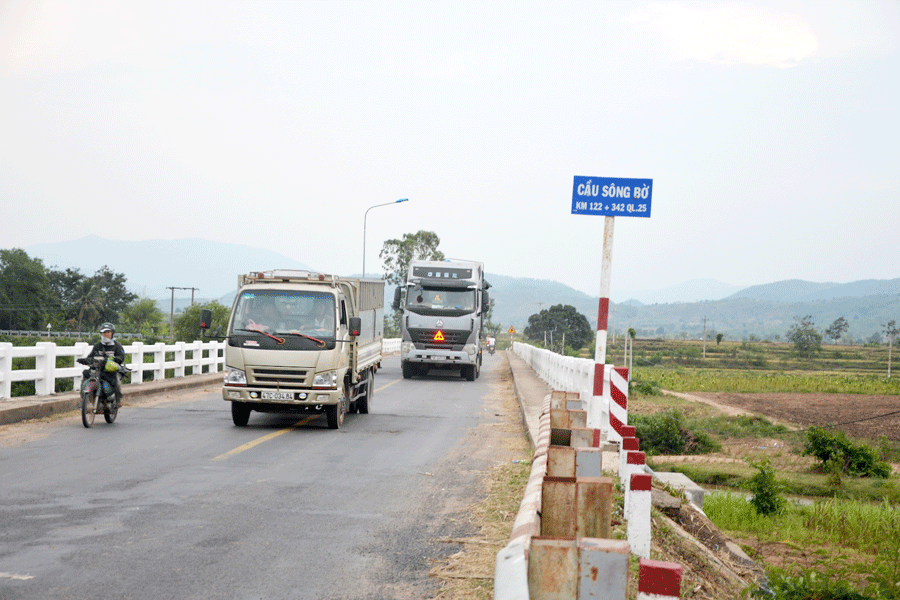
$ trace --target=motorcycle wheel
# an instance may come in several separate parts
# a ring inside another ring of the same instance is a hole
[[[107,423],[111,424],[115,421],[117,414],[118,410],[115,399],[109,401],[108,399],[107,408],[104,412],[104,417]]]
[[[90,428],[94,422],[95,414],[94,410],[97,402],[97,389],[90,389],[82,394],[81,413],[83,426],[86,428]]]

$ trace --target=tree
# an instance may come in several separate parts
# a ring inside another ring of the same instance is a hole
[[[122,330],[137,333],[141,333],[145,336],[154,337],[158,334],[163,323],[165,317],[164,313],[160,310],[155,300],[148,298],[138,298],[126,307],[122,314],[122,319],[121,326]]]
[[[107,266],[102,266],[92,277],[102,291],[104,300],[99,317],[100,322],[117,322],[120,314],[129,304],[138,298],[136,294],[128,291],[126,287],[126,278],[124,274],[112,272]]]
[[[98,282],[92,278],[80,280],[76,288],[73,300],[74,305],[76,309],[78,330],[81,331],[83,323],[87,328],[95,328],[100,322],[100,316],[105,301],[102,288]]]
[[[849,325],[843,316],[833,322],[825,331],[825,337],[833,340],[835,344],[849,328]]]
[[[795,322],[788,331],[787,339],[793,343],[795,349],[799,355],[811,358],[813,354],[818,353],[821,349],[822,336],[815,328],[811,315],[808,315],[802,318],[795,317]]]
[[[406,281],[410,261],[415,259],[422,260],[444,260],[444,254],[437,249],[441,241],[435,232],[421,230],[414,234],[405,233],[401,239],[393,239],[385,241],[379,255],[383,262],[385,273],[385,282],[390,285],[402,286]],[[385,334],[399,335],[402,311],[397,309],[390,317],[385,316]]]
[[[719,346],[724,338],[724,334],[722,333],[718,333],[717,332],[716,337],[717,346]]]
[[[0,329],[43,329],[47,322],[48,304],[51,294],[43,262],[37,258],[31,259],[26,252],[18,248],[10,250],[0,250]]]
[[[593,340],[593,331],[586,317],[578,312],[576,308],[572,306],[555,305],[529,317],[527,326],[524,331],[524,335],[528,338],[539,343],[544,340],[545,332],[552,332],[553,342],[561,342],[564,335],[566,344],[577,350],[583,348]]]
[[[900,333],[900,328],[897,327],[895,320],[890,320],[887,324],[883,324],[885,335],[888,337],[889,343],[888,377],[889,379],[891,376],[892,343],[896,334]]]
[[[212,313],[211,329],[213,333],[220,325],[225,331],[230,315],[230,309],[214,300],[203,304],[195,304],[188,307],[175,319],[175,341],[191,342],[202,339],[202,331],[200,327],[200,314],[202,309],[209,309]]]
[[[379,254],[384,266],[386,283],[394,285],[403,285],[407,277],[408,267],[411,260],[433,260],[437,261],[444,260],[444,254],[437,249],[441,241],[435,232],[421,230],[414,234],[404,234],[402,239],[393,239],[385,241]]]

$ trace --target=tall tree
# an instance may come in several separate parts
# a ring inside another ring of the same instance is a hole
[[[135,294],[129,291],[126,286],[126,278],[124,274],[111,271],[108,266],[103,266],[91,278],[96,281],[102,291],[104,300],[101,310],[100,321],[118,322],[119,314],[132,302],[139,297]]]
[[[15,248],[10,250],[0,250],[0,329],[42,329],[47,323],[48,306],[51,296],[49,284],[43,262],[37,258],[32,258],[22,249]]]
[[[537,342],[543,342],[546,333],[549,337],[551,331],[554,344],[561,343],[564,335],[566,344],[577,350],[587,345],[592,341],[594,333],[586,317],[580,313],[573,306],[560,304],[551,307],[529,317],[527,326],[523,332],[526,337]]]
[[[78,331],[81,331],[83,325],[90,328],[94,328],[101,323],[100,316],[102,312],[105,300],[103,290],[100,284],[94,278],[82,279],[77,285],[73,299],[76,310]]]
[[[155,336],[160,332],[165,316],[158,306],[155,300],[148,298],[138,298],[126,307],[122,314],[122,330],[137,333],[141,333],[147,336]]]
[[[796,317],[795,322],[788,331],[787,339],[793,343],[795,349],[799,355],[811,358],[814,353],[818,353],[821,349],[822,335],[816,330],[811,314],[802,318]]]
[[[64,271],[53,269],[47,271],[52,301],[58,308],[53,317],[60,327],[66,327],[69,320],[74,324],[78,314],[75,298],[79,283],[85,278],[77,269],[68,268]]]
[[[849,325],[844,317],[840,317],[833,322],[825,331],[825,337],[833,340],[835,344],[849,328]]]
[[[421,230],[414,234],[405,233],[401,239],[393,239],[385,241],[379,254],[384,266],[386,283],[393,285],[402,285],[406,280],[409,264],[412,259],[425,260],[444,260],[445,256],[438,248],[441,240],[435,232]]]

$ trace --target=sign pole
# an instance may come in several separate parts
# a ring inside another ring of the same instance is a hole
[[[614,216],[605,216],[602,250],[602,259],[597,327],[595,349],[595,358],[592,406],[600,408],[604,406],[604,383],[608,330],[609,297],[612,256],[612,248],[614,228]]]
[[[612,257],[612,247],[615,216],[650,217],[651,211],[653,180],[648,179],[574,176],[571,210],[573,214],[597,215],[605,217],[602,251],[602,260],[595,354],[594,377],[591,402],[588,407],[588,420],[589,426],[597,422],[605,432],[604,426],[610,422],[607,401],[611,395],[604,389],[606,377],[605,368],[607,350],[610,278]]]

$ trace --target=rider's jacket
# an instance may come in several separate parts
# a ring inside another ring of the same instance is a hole
[[[92,361],[94,357],[99,356],[112,357],[115,362],[121,365],[125,360],[125,353],[123,345],[116,340],[112,340],[112,344],[105,344],[101,341],[96,343],[93,347],[91,351],[87,356],[88,361]],[[110,373],[102,370],[102,377],[112,382],[116,382],[116,373]]]

